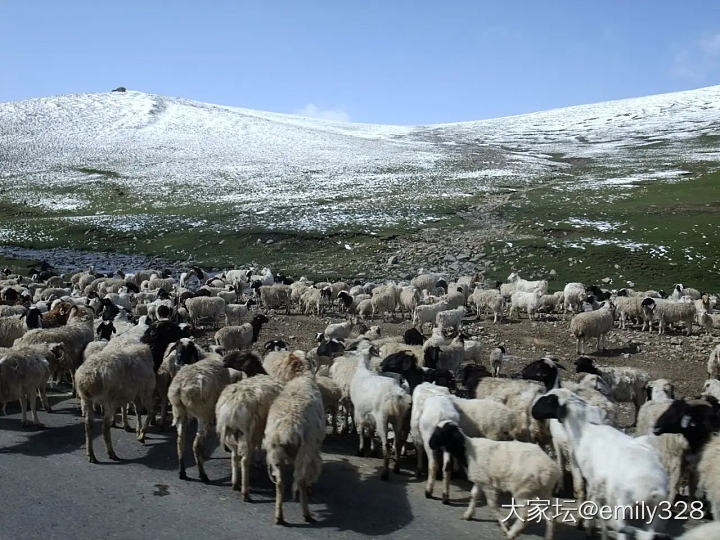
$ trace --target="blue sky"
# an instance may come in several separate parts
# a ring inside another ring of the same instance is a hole
[[[117,86],[216,103],[366,122],[409,124],[473,120],[591,102],[694,88],[720,83],[720,3],[708,1],[455,1],[231,2],[41,1],[0,1],[0,102],[65,93],[106,91]]]

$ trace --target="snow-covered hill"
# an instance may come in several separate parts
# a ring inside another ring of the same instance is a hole
[[[475,122],[413,127],[342,123],[210,104],[137,92],[68,95],[0,104],[0,185],[10,200],[63,213],[71,218],[125,230],[143,227],[158,214],[174,216],[176,224],[213,226],[214,217],[222,213],[236,227],[322,231],[347,228],[370,229],[435,221],[468,201],[477,203],[485,193],[563,179],[566,189],[610,184],[627,187],[640,179],[672,180],[694,163],[720,162],[719,148],[713,139],[720,127],[720,86],[697,90],[588,105]],[[12,234],[0,232],[0,240],[13,240]]]

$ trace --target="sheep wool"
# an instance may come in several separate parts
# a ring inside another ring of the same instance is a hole
[[[614,316],[614,305],[610,302],[605,302],[600,309],[594,311],[578,313],[570,320],[570,332],[577,338],[577,352],[584,355],[585,341],[590,338],[597,338],[598,342],[597,349],[603,351],[605,347],[604,343],[605,335],[613,328]]]
[[[219,441],[230,449],[231,457],[232,489],[241,491],[243,500],[249,501],[250,460],[253,451],[260,448],[270,407],[283,388],[281,383],[268,375],[258,375],[229,385],[223,389],[216,403],[215,411]]]
[[[314,521],[308,506],[308,488],[319,479],[322,468],[321,447],[325,434],[325,423],[323,405],[320,391],[311,374],[296,377],[287,383],[270,407],[265,428],[263,447],[266,451],[268,467],[276,487],[275,522],[279,524],[284,523],[283,504],[284,485],[282,476],[281,465],[287,463],[293,465],[293,486],[299,494],[304,518],[307,522]]]

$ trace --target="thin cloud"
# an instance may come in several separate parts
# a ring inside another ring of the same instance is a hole
[[[715,57],[720,56],[720,32],[714,35],[699,41],[699,45],[700,49],[708,55]]]
[[[696,40],[690,43],[681,49],[676,51],[672,58],[671,73],[680,78],[693,80],[695,82],[704,83],[717,77],[720,72],[720,33],[716,33]]]
[[[293,112],[297,115],[333,121],[340,122],[350,122],[350,117],[347,112],[340,109],[323,109],[312,103],[310,103]]]

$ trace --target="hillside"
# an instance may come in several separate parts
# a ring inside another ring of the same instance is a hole
[[[608,102],[475,122],[412,127],[338,123],[134,92],[68,95],[0,104],[0,136],[1,244],[133,252],[221,264],[253,260],[284,265],[306,264],[308,251],[332,258],[339,272],[376,264],[408,244],[407,268],[452,263],[460,251],[462,271],[476,265],[501,274],[510,263],[541,273],[561,255],[610,245],[623,251],[610,257],[640,253],[670,258],[664,263],[689,264],[705,256],[703,242],[686,253],[673,245],[683,228],[711,224],[705,236],[717,235],[717,183],[710,176],[720,159],[720,86],[684,92]],[[659,208],[658,213],[682,216],[666,234],[652,236],[647,210],[637,200]],[[483,265],[479,243],[511,240],[503,261]],[[454,235],[452,249],[443,251],[442,240],[448,230]],[[534,262],[522,258],[538,249]]]

